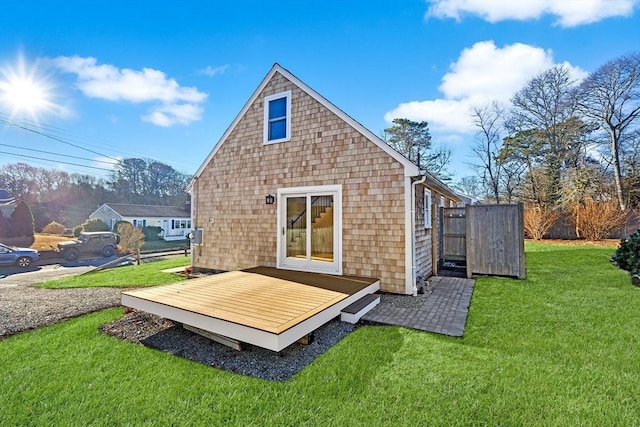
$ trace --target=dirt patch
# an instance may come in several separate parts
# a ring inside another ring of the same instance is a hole
[[[59,242],[72,240],[73,237],[37,233],[32,237],[21,237],[3,238],[3,243],[10,246],[25,247],[35,249],[40,251],[43,250],[51,250],[51,247],[56,248]]]
[[[175,325],[172,321],[147,313],[128,309],[124,316],[117,320],[111,323],[103,325],[100,329],[103,333],[117,337],[134,343],[138,343],[151,336],[161,332]]]

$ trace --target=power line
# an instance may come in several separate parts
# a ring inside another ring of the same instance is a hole
[[[4,146],[18,149],[22,150],[26,150],[36,152],[47,154],[64,157],[72,158],[76,159],[102,163],[110,165],[114,164],[111,162],[101,160],[85,158],[76,156],[61,154],[40,150],[30,148],[26,148],[8,144],[4,144],[0,143],[0,146]],[[57,161],[52,159],[51,159],[51,161]]]
[[[44,123],[31,120],[23,117],[15,118],[7,114],[0,111],[0,124],[3,119],[5,123],[9,120],[12,122],[28,128],[41,128],[47,131],[53,138],[65,138],[64,140],[68,142],[71,137],[71,140],[81,138],[81,142],[84,146],[93,147],[98,145],[85,142],[86,137],[65,129]],[[192,166],[184,162],[184,160],[176,162],[176,158],[167,156],[159,153],[133,149],[129,145],[127,148],[102,138],[90,137],[94,140],[101,143],[100,147],[104,146],[105,142],[112,149],[116,147],[122,152],[127,154],[122,157],[142,157],[146,158],[153,157],[184,167],[190,168]],[[10,126],[21,128],[12,124]]]
[[[62,139],[37,130],[19,124],[3,118],[0,118],[0,123],[2,123],[11,126],[49,138],[63,143],[80,149],[86,151],[111,159],[115,161],[119,161],[119,159],[103,154],[93,150],[88,149],[76,144],[66,141]]]
[[[90,175],[90,172],[86,171],[87,170],[82,170],[76,167],[65,167],[64,169],[60,169],[71,174],[89,175],[92,176],[101,177],[102,174],[95,173],[95,175]],[[55,162],[56,163],[60,162],[53,160],[49,160],[41,161],[30,159],[27,163],[32,166],[37,167],[36,165],[40,165],[42,167],[46,169],[52,168],[51,163]],[[12,155],[17,158],[16,162],[20,164],[20,158],[25,156],[19,155]],[[0,172],[4,166],[5,165],[0,165]]]
[[[101,167],[88,166],[80,164],[61,161],[54,160],[38,157],[19,154],[1,151],[0,150],[0,154],[4,154],[27,158],[47,161],[57,163],[87,168],[106,171],[111,172],[113,169],[99,168]]]

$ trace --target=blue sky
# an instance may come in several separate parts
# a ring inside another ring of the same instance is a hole
[[[82,165],[110,169],[110,158],[142,157],[159,160],[184,173],[194,173],[274,63],[279,63],[377,135],[397,116],[429,121],[434,142],[447,145],[454,151],[450,169],[456,179],[474,173],[467,167],[474,130],[469,121],[468,107],[495,99],[507,101],[532,76],[556,64],[567,64],[577,80],[612,58],[640,49],[640,0],[558,0],[322,1],[62,1],[2,1],[0,20],[0,164],[22,161],[37,166],[105,176],[108,171],[77,166]]]

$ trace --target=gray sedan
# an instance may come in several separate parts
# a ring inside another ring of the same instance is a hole
[[[38,261],[39,257],[39,252],[36,250],[28,248],[21,248],[11,247],[0,243],[0,265],[14,265],[25,268],[30,266],[34,262]]]

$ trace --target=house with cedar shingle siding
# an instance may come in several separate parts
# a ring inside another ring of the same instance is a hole
[[[438,241],[435,230],[438,206],[456,203],[460,200],[455,193],[427,171],[423,171],[379,138],[281,66],[275,64],[197,171],[190,184],[193,226],[201,232],[201,238],[193,248],[192,263],[195,270],[234,270],[260,266],[330,274],[372,277],[380,279],[382,291],[404,294],[416,294],[416,278],[430,276],[435,272]]]
[[[88,217],[91,219],[100,219],[108,225],[113,232],[115,224],[119,221],[126,221],[138,227],[161,227],[160,237],[166,241],[186,239],[188,234],[192,229],[190,207],[184,208],[173,206],[146,205],[111,203],[106,203],[101,206]]]

